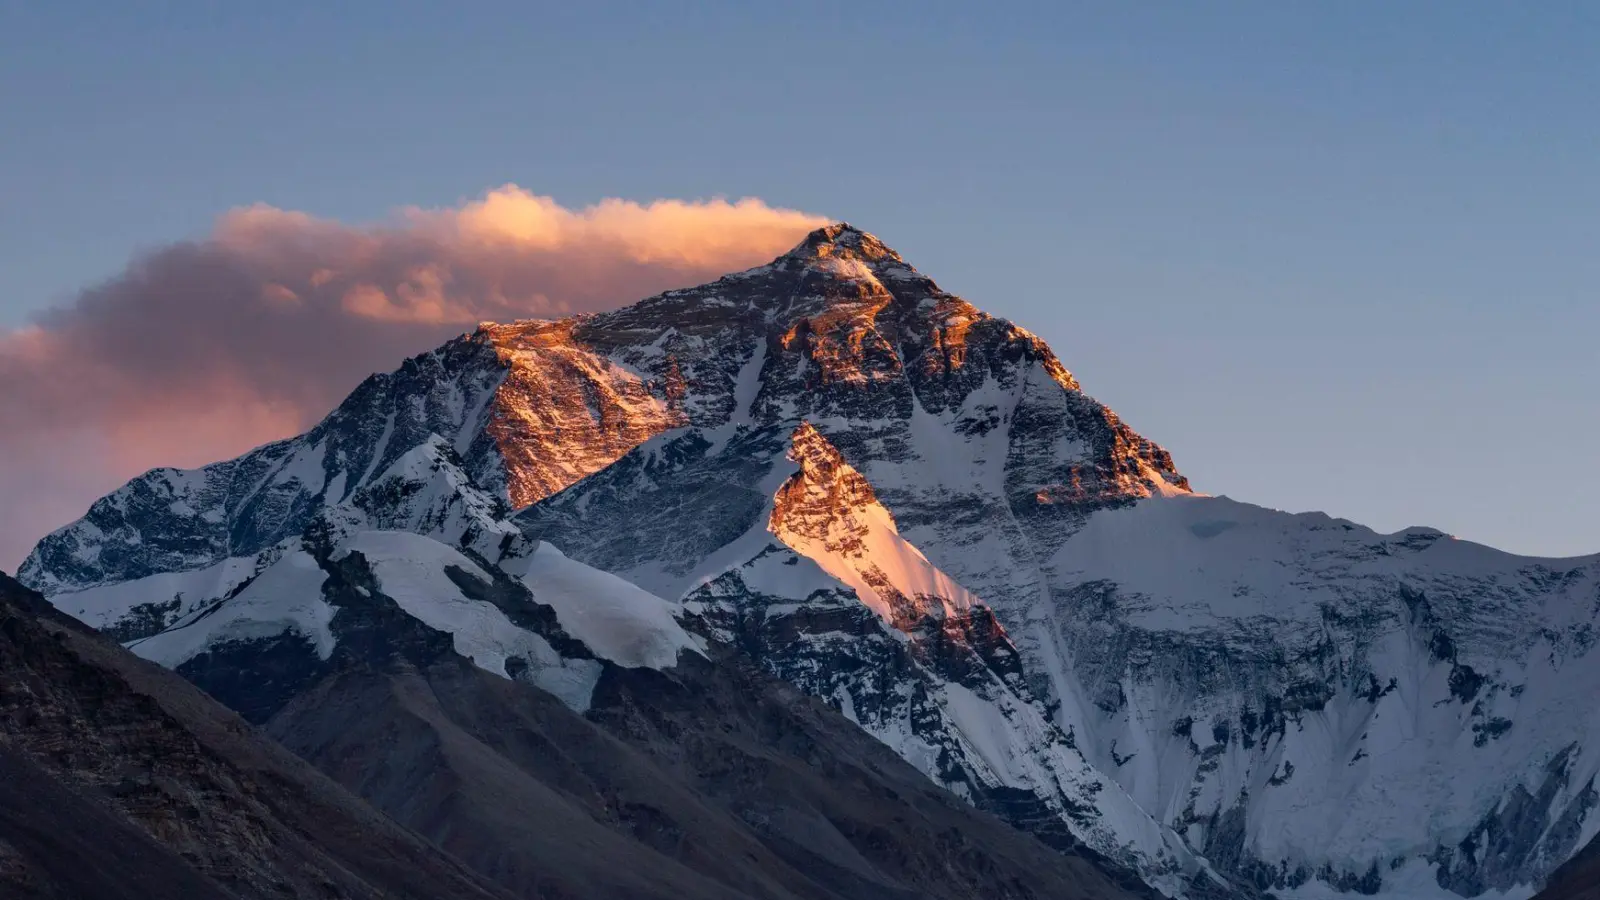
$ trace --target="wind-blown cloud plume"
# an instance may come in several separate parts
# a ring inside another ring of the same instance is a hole
[[[41,535],[81,514],[93,499],[152,466],[197,466],[303,430],[331,409],[361,379],[487,320],[545,317],[612,308],[669,288],[687,286],[767,261],[828,220],[754,200],[638,203],[613,199],[575,210],[508,184],[456,209],[406,209],[382,225],[354,226],[260,205],[223,214],[209,238],[162,248],[135,259],[124,272],[19,330],[0,334],[0,567],[12,569]]]

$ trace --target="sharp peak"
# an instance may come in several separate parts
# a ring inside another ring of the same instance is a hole
[[[727,274],[716,280],[699,286],[669,290],[610,311],[595,313],[579,313],[558,319],[527,318],[503,322],[483,321],[461,339],[499,346],[515,340],[562,340],[575,328],[593,321],[607,320],[661,303],[670,303],[685,297],[698,297],[727,283],[781,273],[791,277],[821,273],[830,278],[851,278],[870,269],[870,277],[887,279],[896,282],[916,282],[937,293],[937,286],[873,234],[843,221],[813,229],[794,248],[765,265]],[[852,267],[852,263],[864,266],[865,270]]]
[[[900,255],[886,245],[876,236],[846,222],[837,222],[814,230],[782,258],[811,261],[822,258],[854,258],[869,262],[883,261],[904,262]]]

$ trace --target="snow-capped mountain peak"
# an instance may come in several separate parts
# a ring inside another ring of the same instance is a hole
[[[126,639],[172,643],[206,634],[253,637],[283,623],[306,638],[305,667],[342,646],[327,583],[351,610],[372,587],[454,639],[457,652],[498,674],[535,681],[581,707],[597,665],[668,667],[684,653],[739,653],[831,703],[935,780],[1066,850],[1089,849],[1173,895],[1319,897],[1337,893],[1518,899],[1600,830],[1600,718],[1588,700],[1600,686],[1600,558],[1534,561],[1417,530],[1385,536],[1324,515],[1292,516],[1192,492],[1168,454],[1087,394],[1040,337],[942,290],[872,235],[842,223],[818,230],[774,262],[600,315],[486,326],[367,381],[311,432],[196,471],[153,471],[98,502],[84,519],[43,540],[19,574],[67,610]],[[213,672],[260,664],[260,658],[213,654]],[[538,636],[550,653],[503,628],[495,613]],[[422,553],[402,533],[443,547]],[[413,572],[407,556],[434,560]]]
[[[897,253],[873,235],[845,223],[836,223],[813,231],[794,248],[773,262],[771,267],[825,274],[849,280],[882,278],[891,280],[926,279]],[[760,267],[752,271],[763,271],[769,267]]]
[[[872,262],[887,260],[904,264],[902,257],[875,236],[846,222],[839,222],[813,230],[798,244],[779,259],[802,260],[851,256]]]

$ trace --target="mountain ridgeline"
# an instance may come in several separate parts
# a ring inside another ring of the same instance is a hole
[[[1108,896],[1522,898],[1533,894],[1600,832],[1597,804],[1600,560],[1519,558],[1422,528],[1386,535],[1322,514],[1293,515],[1193,492],[1168,453],[1090,397],[1041,339],[944,291],[868,233],[834,224],[767,265],[600,315],[484,326],[363,385],[308,433],[199,470],[156,470],[134,480],[40,543],[18,575],[58,608],[200,685],[326,773],[503,889],[533,897],[553,883],[708,896]],[[520,810],[559,806],[572,844],[552,843]],[[658,876],[610,884],[627,856]]]

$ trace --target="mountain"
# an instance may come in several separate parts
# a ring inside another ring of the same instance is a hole
[[[310,433],[199,471],[155,470],[96,503],[84,519],[42,540],[20,574],[58,605],[227,697],[227,680],[250,682],[294,646],[269,696],[229,699],[237,708],[286,709],[345,641],[323,607],[281,605],[306,590],[251,581],[309,538],[336,547],[361,528],[414,530],[477,566],[471,578],[412,575],[424,587],[394,596],[409,615],[454,635],[458,654],[559,697],[590,722],[614,661],[586,644],[587,598],[552,605],[554,624],[586,650],[567,654],[553,631],[534,647],[504,638],[485,656],[445,583],[516,583],[540,597],[542,559],[626,580],[633,602],[604,604],[606,622],[681,652],[622,668],[672,677],[693,659],[764,672],[826,702],[934,782],[1056,847],[1177,896],[1257,896],[1526,897],[1597,833],[1594,620],[1600,605],[1600,558],[1544,560],[1512,556],[1419,528],[1387,536],[1323,514],[1292,515],[1193,492],[1167,453],[1091,398],[1039,338],[944,291],[871,235],[842,224],[819,230],[773,263],[597,316],[487,326],[366,382]],[[225,623],[181,635],[196,614]],[[163,655],[198,634],[193,656]]]
[[[254,553],[301,532],[320,509],[348,500],[407,453],[438,436],[451,447],[474,484],[517,507],[525,507],[605,467],[653,436],[691,426],[733,431],[747,421],[875,414],[888,423],[911,414],[913,405],[937,414],[982,383],[985,370],[1027,369],[1029,409],[1041,429],[1068,432],[1082,447],[1041,448],[1037,465],[1068,464],[1076,480],[1050,501],[1061,508],[1102,493],[1109,498],[1141,495],[1151,480],[1181,484],[1166,453],[1125,428],[1109,410],[1087,398],[1039,339],[942,292],[874,238],[844,225],[813,233],[802,246],[774,263],[691,291],[670,292],[615,313],[554,321],[488,326],[364,382],[325,420],[305,435],[265,446],[234,460],[194,470],[155,469],[94,504],[85,518],[44,539],[19,570],[20,579],[52,594],[204,565]],[[872,261],[908,300],[889,304],[880,284],[860,279],[864,258]],[[902,354],[920,359],[913,371],[901,373]]]
[[[342,504],[319,511],[303,533],[245,558],[78,592],[63,606],[121,638],[138,654],[175,669],[353,792],[515,897],[705,898],[1058,897],[1119,899],[1146,895],[1131,873],[1120,884],[1099,871],[1094,854],[1063,855],[948,796],[837,713],[689,634],[674,620],[672,605],[614,576],[587,568],[495,521],[474,518],[488,508],[445,444],[429,439]],[[496,566],[475,548],[488,544],[502,554]]]

